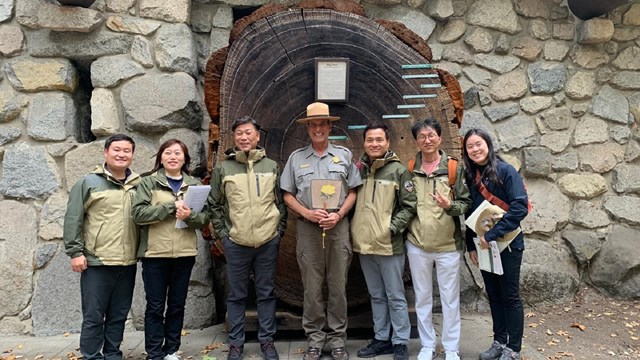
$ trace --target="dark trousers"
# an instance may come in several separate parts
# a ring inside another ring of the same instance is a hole
[[[274,293],[276,269],[280,240],[279,235],[257,248],[242,246],[235,243],[225,236],[223,243],[227,263],[227,281],[229,288],[227,299],[227,316],[229,344],[241,346],[245,343],[245,334],[244,330],[246,305],[247,301],[249,284],[249,276],[252,271],[255,279],[255,289],[259,324],[258,339],[260,343],[273,340],[276,330],[275,312],[276,306],[276,298]]]
[[[520,298],[519,289],[520,270],[522,261],[523,250],[511,249],[508,248],[501,252],[501,258],[504,271],[504,275],[498,275],[481,270],[489,300],[493,324],[494,340],[502,344],[506,344],[512,351],[520,352],[522,342],[524,322],[524,317],[523,306]]]
[[[119,345],[122,343],[126,319],[131,306],[136,274],[136,264],[127,266],[89,266],[81,275],[81,295],[83,319],[80,340],[80,351],[86,360],[97,359],[120,360],[124,357]]]
[[[195,262],[195,256],[175,258],[142,258],[143,269],[142,273],[146,295],[145,326],[145,349],[147,353],[147,359],[160,360],[166,355],[175,353],[179,349],[181,342],[181,331],[183,326],[184,312],[191,272]]]

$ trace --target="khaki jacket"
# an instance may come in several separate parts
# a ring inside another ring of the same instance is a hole
[[[416,213],[416,195],[412,181],[411,174],[392,151],[388,151],[384,158],[377,159],[370,165],[366,153],[360,159],[360,174],[364,184],[357,191],[357,198],[351,223],[351,233],[354,251],[365,255],[396,255],[404,253],[404,232]]]
[[[209,201],[211,205],[211,218],[217,237],[229,236],[230,240],[240,245],[257,248],[272,239],[278,234],[283,235],[286,228],[287,210],[282,198],[279,181],[280,177],[277,163],[266,157],[264,149],[258,148],[247,153],[234,149],[230,149],[225,152],[225,160],[213,170],[211,180],[211,191]]]
[[[132,201],[137,185],[140,181],[139,175],[129,171],[124,183],[121,183],[101,166],[97,166],[92,173],[79,180],[73,187],[69,193],[67,209],[65,216],[63,237],[66,254],[73,258],[84,255],[89,266],[109,265],[114,266],[132,265],[137,262],[136,252],[138,247],[138,227],[133,220],[131,214]]]
[[[420,151],[416,156],[415,162],[416,166],[413,172],[413,179],[416,190],[417,200],[417,215],[410,224],[407,239],[416,246],[428,252],[446,252],[464,249],[464,236],[461,230],[461,221],[460,216],[465,214],[471,203],[469,190],[464,181],[463,169],[459,160],[456,175],[456,179],[453,189],[449,186],[447,154],[440,150],[441,160],[437,169],[428,177],[421,168],[422,160]],[[434,188],[434,183],[438,192],[445,196],[452,196],[452,189],[456,198],[451,202],[451,207],[447,210],[438,207],[431,195]]]
[[[176,212],[175,201],[183,197],[189,186],[202,184],[196,179],[183,173],[183,183],[178,193],[174,194],[168,182],[163,168],[145,177],[140,182],[133,204],[133,219],[141,226],[140,235],[140,244],[137,257],[153,257],[172,258],[193,256],[197,254],[196,242],[197,244],[196,230],[205,227],[210,219],[207,204],[201,212],[192,212],[185,222],[189,227],[181,229],[175,228],[176,220]]]

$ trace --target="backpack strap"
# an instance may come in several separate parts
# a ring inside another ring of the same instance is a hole
[[[475,181],[478,187],[479,191],[483,196],[486,200],[495,205],[496,205],[505,211],[505,212],[509,210],[509,206],[508,204],[491,193],[481,181],[481,173],[476,169],[476,174]]]
[[[457,173],[457,167],[458,161],[457,159],[452,157],[448,157],[448,172],[449,186],[453,189],[454,185],[456,181]]]
[[[413,171],[415,167],[415,159],[410,159],[412,160],[409,160],[407,168],[408,168],[409,172],[413,172]]]

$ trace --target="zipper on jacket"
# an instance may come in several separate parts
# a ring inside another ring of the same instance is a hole
[[[373,181],[373,185],[372,196],[372,201],[373,203],[375,199],[376,187],[377,183],[374,179]]]
[[[260,187],[259,180],[259,176],[256,172],[255,178],[256,176],[256,183],[257,195],[259,198],[260,194]]]

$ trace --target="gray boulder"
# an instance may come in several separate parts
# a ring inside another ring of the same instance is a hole
[[[579,200],[575,202],[570,214],[570,222],[577,225],[587,228],[592,229],[608,226],[610,221],[606,213],[598,208],[590,202],[585,200]]]
[[[560,90],[565,86],[567,76],[565,66],[562,64],[546,63],[533,63],[529,65],[527,72],[530,84],[531,92],[535,94],[550,94]]]
[[[3,177],[0,181],[0,193],[6,196],[18,198],[38,199],[45,198],[49,195],[57,191],[61,184],[60,178],[57,171],[57,165],[55,161],[47,155],[43,146],[31,146],[22,142],[11,146],[5,151],[2,165],[3,167]]]
[[[621,225],[615,225],[589,269],[590,278],[594,285],[612,295],[629,299],[637,299],[640,295],[640,274],[636,271],[640,266],[640,247],[636,246],[640,236],[640,229]]]
[[[522,299],[526,304],[547,303],[559,303],[571,301],[580,286],[580,276],[569,251],[562,245],[552,245],[546,241],[531,239],[527,239],[523,259],[520,278]]]
[[[164,24],[157,32],[156,37],[155,56],[158,67],[162,70],[173,72],[185,72],[195,76],[197,72],[196,60],[197,56],[193,35],[188,25],[184,24]]]
[[[606,211],[615,219],[636,226],[640,225],[640,198],[635,196],[620,195],[622,196],[606,196],[603,206]]]
[[[121,88],[121,102],[124,110],[126,127],[144,133],[161,133],[174,128],[181,128],[198,129],[201,123],[202,111],[199,102],[199,97],[194,79],[185,73],[174,73],[176,74],[146,75],[129,81]]]
[[[91,64],[91,82],[94,87],[109,88],[119,85],[122,81],[145,73],[144,68],[139,64],[126,58],[114,56],[100,58]]]
[[[537,145],[538,137],[538,132],[534,122],[528,115],[519,115],[508,119],[496,125],[495,126],[502,149],[506,152],[528,146]]]
[[[15,316],[22,312],[30,303],[33,284],[33,257],[37,242],[37,214],[32,205],[25,204],[11,200],[1,200],[0,205],[0,223],[2,247],[0,254],[0,287],[7,296],[0,297],[0,319],[6,316]]]
[[[600,250],[603,241],[597,235],[594,231],[586,230],[564,230],[562,233],[562,237],[570,250],[575,260],[581,267],[589,264],[594,255]]]
[[[533,203],[533,210],[525,219],[521,224],[523,230],[525,234],[530,234],[537,233],[548,236],[552,235],[555,231],[561,228],[568,222],[571,206],[570,199],[563,195],[557,186],[551,182],[541,179],[529,179],[527,183],[529,200]]]
[[[32,308],[33,333],[37,336],[47,336],[60,334],[68,332],[75,333],[80,332],[82,319],[80,285],[80,274],[71,271],[69,257],[61,250],[48,263],[41,272],[33,293]]]
[[[619,193],[633,193],[640,194],[640,176],[637,175],[640,174],[640,165],[624,164],[620,164],[614,168],[612,183],[614,190]]]
[[[33,96],[29,106],[29,116],[27,122],[27,133],[31,138],[42,141],[61,141],[74,134],[75,128],[77,123],[75,102],[70,94],[62,92],[41,92]]]
[[[626,97],[618,91],[613,89],[605,84],[597,93],[593,100],[592,113],[597,116],[617,123],[626,124],[628,123],[629,119],[628,115],[630,110],[629,103]]]

